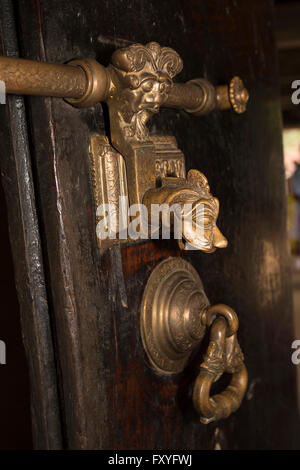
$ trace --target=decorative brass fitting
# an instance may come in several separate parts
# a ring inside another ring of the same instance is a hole
[[[161,106],[183,109],[194,115],[200,116],[217,109],[223,110],[231,108],[239,114],[245,111],[249,95],[240,78],[234,76],[229,85],[215,87],[207,80],[198,78],[183,84],[173,82],[174,77],[181,72],[183,65],[181,58],[173,49],[161,46],[154,41],[144,45],[136,44],[117,50],[113,53],[110,65],[106,68],[93,59],[72,60],[66,65],[51,64],[5,57],[0,57],[0,79],[5,82],[7,93],[46,95],[66,98],[67,102],[78,107],[89,107],[100,101],[106,101],[109,108],[110,122],[110,142],[102,136],[92,136],[90,144],[91,169],[96,205],[112,203],[116,205],[116,213],[119,213],[118,196],[128,196],[130,205],[144,203],[150,209],[153,204],[179,204],[183,218],[183,228],[184,237],[178,241],[181,248],[189,246],[208,252],[214,251],[215,247],[225,247],[228,243],[215,224],[219,209],[219,201],[212,196],[205,175],[193,169],[186,176],[184,156],[178,147],[175,138],[168,136],[159,137],[150,135],[146,124],[154,114],[158,113]],[[196,217],[201,207],[203,212],[200,222],[203,226],[202,235],[196,234],[199,224]],[[117,242],[113,240],[104,241],[98,240],[100,249],[104,249]],[[183,214],[186,204],[192,205],[189,214]]]
[[[127,176],[129,204],[145,204],[149,213],[153,205],[167,204],[170,208],[174,203],[182,207],[179,215],[183,221],[182,227],[184,235],[183,239],[179,239],[179,245],[182,249],[191,247],[212,253],[217,247],[227,247],[227,241],[215,225],[219,210],[219,201],[211,196],[206,176],[195,170],[191,170],[186,177],[184,156],[177,146],[175,139],[169,136],[159,137],[150,136],[147,127],[147,122],[154,114],[159,112],[160,107],[166,105],[177,107],[184,105],[187,111],[199,115],[215,109],[219,104],[225,107],[225,87],[218,92],[208,81],[198,79],[176,87],[172,80],[182,69],[183,63],[176,51],[153,42],[144,46],[137,44],[115,51],[109,70],[111,85],[109,95],[106,100],[109,108],[111,139],[112,146],[124,158]],[[97,180],[94,188],[97,200],[102,189],[107,183],[102,179],[97,188]],[[189,214],[183,213],[187,204],[191,206]],[[202,210],[200,223],[197,222],[198,209]],[[100,142],[99,138],[93,136],[93,143]],[[103,249],[104,243],[99,240],[99,245]],[[91,158],[97,166],[95,155]],[[110,203],[107,198],[103,203]],[[175,94],[171,94],[175,88]]]
[[[93,59],[74,60],[65,65],[49,64],[0,56],[0,79],[6,83],[6,93],[44,95],[64,98],[74,106],[87,107],[104,100],[108,104],[110,120],[110,141],[107,137],[96,135],[91,136],[90,145],[91,171],[96,209],[104,204],[113,205],[116,217],[120,212],[119,201],[121,196],[129,199],[129,204],[143,204],[150,212],[153,205],[179,208],[178,212],[174,210],[172,222],[174,231],[178,218],[182,226],[183,238],[179,238],[179,246],[184,249],[191,247],[207,252],[227,246],[227,241],[216,225],[219,209],[219,202],[211,193],[206,177],[197,170],[190,170],[186,175],[184,155],[177,146],[175,138],[171,136],[150,136],[146,123],[163,106],[185,110],[194,115],[203,115],[215,110],[233,109],[238,114],[245,112],[249,95],[241,79],[235,76],[228,85],[215,87],[205,79],[196,79],[183,84],[173,82],[174,77],[182,70],[183,64],[181,58],[173,49],[151,42],[145,45],[135,44],[115,51],[109,66],[105,68]],[[210,306],[198,274],[190,264],[180,258],[170,258],[159,264],[151,274],[144,293],[141,310],[141,332],[144,348],[153,367],[163,375],[182,371],[192,353],[202,340],[206,330],[210,328],[210,343],[194,385],[193,402],[203,424],[227,417],[239,407],[247,388],[247,372],[237,338],[238,320],[234,311],[226,305]],[[231,384],[221,394],[210,396],[211,385],[225,372],[232,374]],[[104,250],[113,244],[130,241],[126,238],[98,240],[99,248]],[[105,227],[109,222],[106,214],[97,212],[97,216]],[[116,225],[115,232],[122,232],[120,225]],[[164,221],[162,217],[159,229],[164,227]],[[126,215],[125,226],[131,219]]]
[[[249,94],[243,83],[243,81],[237,76],[232,78],[230,82],[229,87],[226,85],[216,87],[216,97],[217,105],[218,109],[223,110],[229,109],[231,105],[236,113],[240,114],[246,112],[247,103],[249,99]]]
[[[194,407],[200,415],[200,421],[204,424],[228,417],[239,408],[244,397],[247,388],[248,378],[247,368],[244,363],[244,357],[238,342],[236,334],[238,327],[238,321],[236,313],[229,307],[223,304],[219,304],[209,308],[207,311],[207,318],[213,314],[214,320],[206,323],[210,330],[210,341],[203,362],[200,366],[200,372],[195,382],[193,390],[193,399]],[[210,391],[213,383],[217,381],[223,373],[228,373],[232,375],[230,383],[226,389],[219,394],[211,396]]]
[[[1,56],[0,61],[0,80],[4,81],[7,94],[20,94],[59,97],[64,98],[74,106],[89,107],[100,101],[105,101],[109,96],[111,84],[110,67],[106,68],[93,59],[81,59],[73,60],[65,64],[55,64]],[[233,108],[238,114],[245,111],[249,95],[240,78],[234,77],[229,85],[217,86],[216,88],[204,79],[195,79],[184,84],[178,83],[173,83],[163,106],[180,109],[184,109],[188,112],[198,115],[202,115],[217,109],[223,110]],[[127,50],[134,47],[139,45],[132,45]],[[73,69],[67,68],[73,65]],[[148,43],[152,45],[157,43]]]
[[[195,409],[200,415],[200,420],[204,424],[227,417],[239,408],[246,391],[248,379],[247,370],[244,364],[243,355],[237,340],[238,320],[236,313],[228,306],[221,304],[211,307],[204,291],[202,282],[198,274],[190,264],[179,257],[165,259],[154,269],[149,278],[144,293],[141,308],[141,334],[144,348],[152,366],[158,373],[167,375],[181,372],[186,367],[191,355],[202,341],[206,330],[210,330],[210,339],[208,348],[200,367],[200,371],[193,388],[193,401]],[[210,394],[212,384],[220,378],[225,372],[232,375],[231,382],[222,393],[215,395]]]
[[[5,57],[0,57],[0,79],[5,83],[6,93],[11,94],[37,95],[42,96],[48,96],[79,99],[84,95],[87,89],[87,76],[82,67],[75,67],[71,68],[66,65],[45,63],[17,58]]]
[[[208,253],[214,252],[216,248],[225,248],[228,243],[226,239],[220,231],[216,224],[219,211],[219,200],[211,195],[209,186],[206,177],[197,170],[189,170],[187,178],[167,177],[162,178],[160,187],[148,190],[143,197],[143,202],[150,213],[151,205],[155,204],[159,205],[166,204],[170,207],[175,207],[179,204],[179,210],[177,214],[174,209],[173,222],[173,226],[177,223],[183,224],[180,228],[183,235],[183,240],[179,239],[179,246],[184,250],[187,244],[192,247]],[[190,210],[185,210],[187,206]]]
[[[88,107],[92,106],[101,101],[105,101],[108,94],[111,83],[109,74],[106,68],[93,59],[83,59],[81,60],[73,60],[68,63],[69,66],[80,67],[84,71],[87,83],[85,89],[84,95],[78,98],[70,98],[66,99],[69,103],[77,107]]]

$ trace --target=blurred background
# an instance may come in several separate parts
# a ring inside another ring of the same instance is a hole
[[[288,232],[291,256],[291,263],[293,278],[294,319],[295,329],[295,338],[300,340],[300,103],[296,104],[300,99],[300,0],[289,1],[275,0],[274,16],[275,36],[278,50],[280,85],[283,126],[283,146],[288,206],[287,228]],[[300,410],[300,371],[298,366],[298,401]],[[294,92],[294,104],[291,100]]]

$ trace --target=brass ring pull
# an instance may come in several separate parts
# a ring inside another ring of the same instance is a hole
[[[213,306],[208,310],[207,317],[211,325],[210,342],[204,360],[200,367],[200,373],[195,382],[193,393],[193,400],[194,406],[200,415],[200,421],[205,424],[227,417],[239,408],[246,391],[248,378],[247,370],[244,364],[244,360],[243,355],[236,337],[236,332],[238,328],[238,321],[236,313],[229,307],[222,304]],[[210,393],[212,384],[218,380],[224,372],[233,374],[229,386],[222,393],[211,396]],[[219,314],[216,319],[212,320],[213,316],[217,313]]]
[[[239,408],[246,392],[248,377],[247,370],[244,364],[244,358],[237,339],[237,334],[239,323],[236,312],[227,305],[221,304],[211,306],[203,288],[200,277],[191,264],[181,258],[177,257],[167,259],[158,264],[152,272],[147,283],[142,300],[141,311],[141,337],[146,352],[152,366],[158,373],[167,375],[182,372],[187,365],[192,353],[197,349],[205,334],[206,329],[210,328],[210,338],[209,345],[200,368],[200,372],[195,382],[193,392],[193,401],[195,409],[199,413],[201,422],[205,424],[227,417]],[[212,395],[212,386],[225,373],[232,374],[230,383],[222,393]]]
[[[207,327],[211,326],[216,317],[221,315],[223,317],[227,320],[227,324],[228,330],[226,336],[231,336],[237,333],[239,325],[239,321],[236,312],[230,307],[224,304],[216,304],[209,307],[206,313],[206,323]]]

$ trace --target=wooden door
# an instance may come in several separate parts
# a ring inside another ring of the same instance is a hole
[[[16,55],[18,44],[20,56],[30,59],[60,63],[79,57],[92,57],[107,65],[114,49],[136,42],[145,43],[152,41],[174,48],[183,59],[184,67],[178,81],[204,76],[216,85],[228,82],[235,74],[242,77],[250,93],[248,109],[244,115],[218,111],[204,117],[194,117],[182,111],[162,109],[149,126],[153,135],[174,135],[186,158],[187,168],[197,168],[206,175],[214,195],[220,199],[219,226],[230,242],[228,248],[209,254],[194,251],[182,253],[173,240],[156,240],[110,249],[100,257],[95,232],[95,211],[90,175],[88,142],[91,134],[109,135],[108,110],[100,104],[87,109],[77,109],[58,98],[28,97],[25,102],[10,98],[4,129],[7,144],[2,144],[1,160],[3,183],[8,201],[11,227],[19,226],[11,235],[25,342],[31,377],[33,430],[36,448],[101,449],[235,449],[296,448],[299,434],[296,393],[295,367],[291,361],[293,334],[290,277],[286,235],[286,208],[283,163],[281,149],[281,123],[277,65],[272,25],[272,2],[268,0],[162,1],[75,0],[71,2],[38,0],[12,2],[4,0],[3,5],[2,45],[4,54]],[[240,321],[239,337],[249,374],[249,387],[241,408],[225,421],[202,425],[191,404],[192,385],[198,371],[202,352],[197,355],[186,370],[179,375],[164,377],[153,371],[143,350],[139,327],[140,305],[144,287],[154,266],[169,256],[182,256],[192,264],[200,274],[210,301],[228,303],[238,312]]]

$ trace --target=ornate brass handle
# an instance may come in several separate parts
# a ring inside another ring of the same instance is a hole
[[[201,422],[205,424],[225,418],[238,409],[246,392],[248,377],[242,352],[237,340],[238,318],[234,310],[222,303],[211,307],[203,289],[202,283],[197,273],[191,265],[180,258],[170,258],[160,263],[151,274],[144,292],[141,311],[141,334],[145,350],[152,365],[159,373],[166,374],[181,372],[186,366],[191,354],[199,345],[204,335],[206,329],[210,329],[210,342],[193,389],[193,401],[195,409],[199,413]],[[222,393],[210,396],[211,386],[225,373],[232,374],[231,382]]]
[[[195,115],[202,115],[217,109],[233,109],[238,115],[245,111],[249,95],[241,79],[235,76],[228,85],[215,87],[205,79],[195,79],[183,84],[173,82],[173,78],[183,69],[183,63],[177,52],[152,41],[146,45],[136,44],[115,51],[107,69],[93,59],[74,60],[65,65],[49,64],[0,56],[0,78],[5,84],[7,93],[43,95],[62,97],[74,106],[83,107],[91,106],[100,101],[106,101],[109,107],[110,125],[110,140],[102,136],[92,136],[90,149],[95,200],[97,204],[114,204],[118,212],[118,201],[120,196],[128,197],[130,205],[142,204],[150,211],[153,206],[179,206],[179,213],[174,214],[173,221],[183,220],[183,236],[178,239],[181,249],[188,245],[208,253],[227,246],[227,241],[216,225],[219,209],[219,201],[212,196],[206,177],[197,170],[185,171],[185,159],[172,136],[150,136],[146,123],[163,106],[183,109]],[[179,258],[171,258],[157,266],[150,277],[145,290],[142,304],[141,333],[144,346],[151,363],[160,373],[167,374],[179,372],[184,368],[192,352],[200,343],[207,327],[211,329],[209,346],[194,387],[193,401],[203,423],[227,417],[240,406],[247,386],[247,372],[236,336],[238,325],[237,317],[232,309],[223,305],[210,306],[199,277],[190,264]],[[225,371],[232,374],[231,384],[221,394],[210,396],[211,386]],[[185,214],[185,206],[190,207]]]
[[[110,139],[99,135],[91,136],[90,149],[95,201],[98,207],[102,205],[113,205],[117,221],[124,220],[127,228],[129,217],[120,214],[119,197],[126,197],[131,206],[143,204],[149,212],[154,205],[180,206],[182,212],[173,220],[182,219],[182,236],[178,238],[179,246],[184,249],[197,249],[208,252],[227,246],[227,241],[216,225],[219,209],[219,201],[211,195],[207,179],[196,169],[186,173],[184,156],[171,136],[150,136],[146,122],[164,106],[183,109],[194,115],[203,115],[217,109],[233,109],[238,115],[245,111],[249,95],[241,79],[235,76],[229,84],[215,87],[207,80],[198,78],[184,83],[176,83],[172,80],[183,69],[183,62],[177,52],[168,47],[162,47],[155,41],[145,45],[134,44],[113,52],[110,65],[106,68],[93,59],[72,60],[67,64],[52,64],[0,56],[0,78],[5,84],[7,93],[43,95],[63,97],[74,106],[83,107],[91,106],[100,101],[106,101],[109,109],[110,123]],[[128,242],[127,236],[117,237],[124,228],[117,226],[112,236],[97,237],[99,248],[104,250],[112,244]],[[147,226],[148,233],[141,238],[148,238],[151,222]],[[103,226],[109,226],[109,221],[105,220]],[[165,229],[163,217],[160,223]]]
[[[7,93],[14,94],[49,96],[64,98],[73,105],[80,107],[89,107],[101,101],[107,101],[114,87],[113,72],[111,66],[106,68],[93,59],[75,59],[66,64],[55,64],[1,56],[0,61],[0,78],[5,84]],[[180,108],[196,115],[202,115],[217,109],[223,110],[233,108],[235,112],[240,113],[245,112],[248,99],[248,93],[240,77],[234,77],[229,84],[214,87],[206,79],[195,79],[183,84],[175,83],[162,106],[174,108]]]
[[[237,339],[238,320],[235,312],[228,306],[221,304],[209,308],[207,316],[209,327],[210,319],[213,315],[217,314],[217,318],[212,321],[210,333],[210,342],[203,362],[200,367],[200,372],[195,382],[193,393],[193,401],[195,408],[200,415],[200,421],[205,424],[224,418],[227,418],[230,414],[238,409],[243,399],[247,386],[248,375],[244,362],[244,358]],[[224,372],[232,374],[232,378],[230,384],[222,393],[212,396],[210,394],[212,384],[218,380]]]

